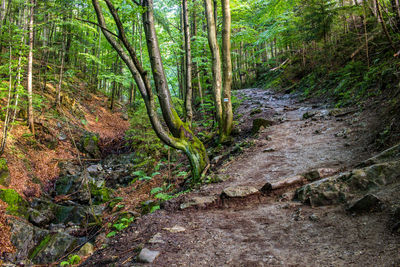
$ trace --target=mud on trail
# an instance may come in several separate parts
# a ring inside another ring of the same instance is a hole
[[[165,208],[140,218],[125,231],[110,240],[107,247],[96,252],[83,266],[287,266],[398,266],[400,262],[400,237],[389,229],[390,214],[382,211],[357,215],[347,213],[342,205],[313,207],[291,200],[296,186],[286,187],[268,194],[252,192],[252,188],[260,188],[268,182],[273,184],[290,177],[319,169],[320,173],[328,175],[351,168],[373,154],[371,142],[375,118],[368,112],[361,113],[356,109],[335,110],[310,102],[301,102],[298,98],[259,89],[245,89],[236,94],[244,100],[237,111],[240,130],[245,133],[251,131],[253,120],[259,118],[268,120],[272,126],[261,129],[252,137],[254,144],[233,160],[220,164],[219,175],[228,179],[223,182],[203,186],[197,190],[166,203]],[[137,263],[137,257],[142,247],[159,253],[152,263]],[[251,191],[244,197],[219,197],[228,188],[240,195],[245,190]],[[391,193],[397,195],[398,190]]]

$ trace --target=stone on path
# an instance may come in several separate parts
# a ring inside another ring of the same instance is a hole
[[[223,190],[222,195],[225,196],[233,198],[238,197],[246,197],[256,193],[260,191],[254,187],[250,186],[230,186],[232,187],[228,187]]]
[[[186,229],[185,228],[181,226],[176,225],[171,228],[164,228],[162,229],[168,231],[172,233],[177,233],[186,231]]]
[[[164,242],[166,241],[162,240],[162,236],[161,233],[156,233],[148,242],[148,243],[153,244],[161,244],[166,243]]]
[[[138,256],[138,260],[139,262],[148,263],[152,263],[160,253],[159,251],[153,251],[146,248],[143,248]]]
[[[214,203],[217,199],[216,196],[198,196],[192,198],[187,202],[186,203],[182,203],[180,206],[181,209],[185,209],[191,207],[205,207],[210,204]]]

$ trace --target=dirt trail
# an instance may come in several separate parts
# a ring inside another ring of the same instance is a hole
[[[301,103],[295,98],[258,89],[240,90],[239,95],[244,101],[236,113],[243,114],[239,119],[241,131],[250,131],[253,118],[262,118],[274,121],[274,125],[260,131],[254,145],[232,161],[222,165],[219,174],[229,176],[228,181],[207,185],[198,190],[171,202],[165,209],[143,217],[109,243],[108,247],[95,253],[84,265],[89,266],[141,266],[147,264],[135,263],[139,247],[144,247],[161,253],[150,266],[398,266],[400,262],[400,238],[388,230],[389,215],[380,212],[356,216],[346,213],[342,206],[333,206],[313,208],[290,200],[292,189],[268,196],[257,194],[243,199],[218,201],[208,205],[180,210],[179,205],[197,196],[218,196],[224,188],[245,185],[260,188],[267,182],[273,182],[314,169],[325,168],[340,170],[348,168],[370,156],[372,152],[368,148],[371,138],[369,129],[374,125],[367,113],[362,114],[351,110],[338,112],[335,116],[329,115],[330,110],[312,103]],[[185,231],[173,232],[164,229],[175,226],[183,227]]]

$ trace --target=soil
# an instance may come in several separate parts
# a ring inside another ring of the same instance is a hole
[[[361,112],[356,109],[334,110],[312,101],[302,102],[295,96],[283,95],[260,89],[246,89],[238,92],[238,97],[244,100],[235,113],[240,115],[239,124],[242,134],[250,135],[253,118],[263,118],[273,121],[273,125],[248,138],[255,144],[235,158],[220,165],[218,175],[230,178],[223,182],[205,185],[197,190],[166,203],[163,209],[140,218],[124,231],[111,239],[106,248],[99,250],[82,265],[85,266],[289,266],[400,266],[400,236],[390,230],[390,213],[386,210],[358,215],[347,213],[343,206],[312,207],[291,200],[295,187],[285,188],[269,195],[255,194],[239,199],[219,199],[220,194],[224,188],[235,186],[252,186],[260,189],[266,182],[273,183],[312,170],[323,168],[331,173],[349,169],[374,154],[374,127],[378,122],[372,111]],[[218,196],[219,200],[212,204],[180,210],[179,206],[196,196]],[[161,252],[152,264],[136,263],[137,256],[143,247]],[[398,186],[382,197],[398,198],[400,190]],[[164,229],[176,226],[183,227],[182,231],[176,232]],[[157,233],[158,242],[148,242]]]

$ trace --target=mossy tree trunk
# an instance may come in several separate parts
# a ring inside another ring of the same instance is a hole
[[[108,8],[114,20],[115,25],[118,30],[118,35],[112,32],[107,28],[102,10],[98,0],[92,0],[99,24],[105,37],[117,52],[132,74],[144,101],[150,121],[155,132],[162,141],[169,146],[184,152],[191,163],[193,181],[197,182],[200,178],[203,171],[207,168],[209,161],[204,145],[193,133],[189,126],[180,119],[173,105],[161,58],[154,22],[153,11],[153,4],[151,0],[143,0],[139,3],[145,10],[142,16],[148,50],[154,81],[155,87],[162,112],[162,116],[169,131],[166,131],[157,115],[154,96],[147,73],[143,68],[137,57],[135,50],[127,38],[121,21],[117,11],[110,0],[105,0]]]
[[[229,0],[222,0],[223,27],[222,36],[222,49],[223,59],[221,63],[220,50],[217,39],[216,20],[216,10],[217,6],[216,1],[212,2],[212,0],[205,0],[205,5],[207,21],[208,39],[209,44],[212,56],[213,87],[217,121],[219,125],[219,141],[222,142],[229,140],[233,125],[233,118],[231,98],[232,72],[230,34],[231,36],[231,24],[230,5]],[[222,78],[221,67],[223,70],[223,80]]]

